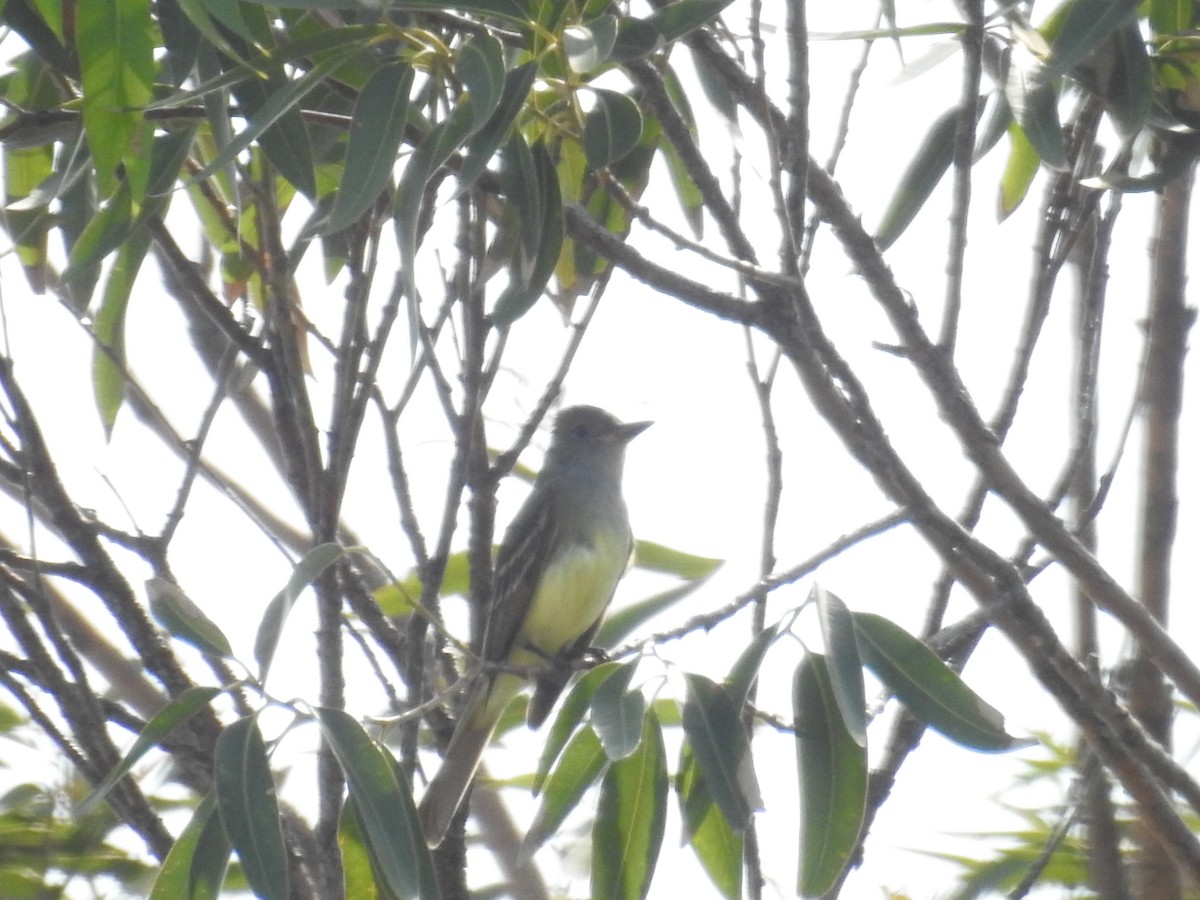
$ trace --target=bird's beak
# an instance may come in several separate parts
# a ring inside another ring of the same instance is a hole
[[[626,443],[641,433],[654,423],[651,421],[640,421],[642,422],[624,423],[620,425],[617,432],[618,440],[622,443]]]

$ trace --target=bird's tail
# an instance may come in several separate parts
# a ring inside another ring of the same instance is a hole
[[[494,679],[481,678],[472,689],[446,751],[441,766],[429,784],[418,807],[418,815],[429,847],[436,848],[442,843],[477,771],[483,752],[490,740],[502,713],[519,689],[522,680],[510,674],[504,674]]]
[[[418,813],[427,843],[433,849],[441,844],[459,807],[462,803],[480,762],[482,754],[490,739],[495,723],[481,723],[477,725],[464,721],[455,731],[442,765],[429,785],[419,805]]]

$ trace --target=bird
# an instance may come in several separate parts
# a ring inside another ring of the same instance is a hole
[[[571,406],[556,415],[546,458],[530,493],[507,530],[495,557],[493,588],[480,654],[483,665],[470,674],[461,711],[439,769],[428,785],[417,810],[429,847],[439,847],[466,795],[503,711],[527,684],[523,675],[496,667],[537,667],[532,696],[527,708],[527,724],[534,729],[545,721],[572,675],[572,663],[585,655],[633,554],[633,538],[621,486],[626,445],[652,422],[623,423],[609,413],[594,406]]]

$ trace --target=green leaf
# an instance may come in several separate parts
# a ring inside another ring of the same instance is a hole
[[[527,190],[516,202],[516,210],[523,225],[536,223],[537,229],[523,228],[520,246],[509,270],[509,285],[497,299],[493,313],[493,321],[500,326],[507,325],[530,309],[543,292],[557,264],[564,238],[564,223],[562,197],[554,165],[543,143],[539,142],[531,149],[532,178]]]
[[[507,74],[501,98],[489,121],[471,137],[465,146],[465,157],[457,175],[458,181],[456,195],[469,188],[486,168],[488,163],[502,144],[506,142],[532,88],[537,72],[537,64],[532,62],[518,66]]]
[[[226,689],[209,686],[193,686],[182,692],[154,715],[141,731],[131,747],[120,761],[76,808],[76,817],[87,816],[107,794],[133,767],[144,754]]]
[[[522,855],[527,858],[533,855],[550,836],[556,833],[568,814],[576,807],[586,791],[598,778],[609,760],[599,739],[590,727],[578,730],[566,747],[551,773],[545,778],[541,804],[522,844]]]
[[[571,69],[580,74],[589,74],[601,67],[608,59],[616,43],[618,31],[618,20],[614,15],[604,14],[584,24],[575,25],[562,30],[562,43]]]
[[[958,118],[958,109],[952,109],[945,112],[935,120],[922,144],[902,176],[875,234],[875,240],[883,250],[889,248],[908,227],[925,204],[953,161],[954,141]]]
[[[1009,127],[1010,141],[1010,153],[1001,179],[1000,190],[1000,220],[1004,219],[1017,209],[1026,196],[1040,167],[1040,157],[1016,122],[1012,122]]]
[[[740,714],[745,705],[751,690],[758,677],[759,670],[767,652],[779,636],[778,627],[772,626],[758,633],[745,648],[730,669],[724,683],[726,689],[736,709]]]
[[[649,571],[675,575],[683,579],[696,580],[706,578],[723,565],[724,561],[720,559],[703,557],[691,554],[650,541],[640,540],[635,542],[634,559],[634,566]]]
[[[1068,168],[1065,145],[1058,110],[1058,88],[1050,70],[1039,60],[1027,52],[1014,52],[1005,86],[1005,93],[1016,120],[1043,162],[1055,169],[1064,170]]]
[[[62,276],[64,281],[69,283],[79,276],[94,272],[96,266],[111,252],[117,249],[128,238],[133,224],[131,192],[126,182],[121,182],[115,193],[87,224],[71,249],[68,265]]]
[[[642,624],[672,607],[695,592],[705,581],[695,580],[673,587],[642,600],[628,605],[605,616],[593,642],[596,647],[611,648],[634,633]]]
[[[1154,101],[1154,80],[1152,66],[1138,25],[1135,20],[1119,28],[1112,36],[1110,44],[1113,61],[1104,91],[1109,113],[1118,132],[1122,137],[1129,138],[1139,133],[1145,125]]]
[[[246,127],[221,148],[216,156],[192,180],[202,180],[220,171],[256,140],[270,161],[295,188],[310,198],[317,197],[311,142],[299,108],[300,101],[310,92],[324,84],[328,76],[344,65],[353,51],[349,50],[322,60],[297,79],[289,79],[279,72],[265,82],[255,79],[240,82],[232,89],[249,117]]]
[[[654,12],[644,20],[648,24],[652,25],[666,41],[672,41],[705,24],[717,17],[733,0],[678,0]]]
[[[460,49],[454,62],[454,72],[469,93],[474,121],[473,131],[481,128],[489,121],[501,102],[506,84],[503,46],[499,40],[487,32],[481,32],[468,40]]]
[[[269,603],[259,624],[254,646],[255,659],[259,667],[259,682],[265,681],[287,617],[301,592],[330,566],[346,553],[338,543],[329,542],[315,546],[298,562],[285,586]]]
[[[668,781],[661,727],[652,709],[647,709],[643,722],[642,735],[636,752],[612,764],[603,779],[596,817],[593,825],[591,895],[594,900],[640,900],[648,895],[664,832]]]
[[[340,231],[354,222],[374,203],[390,182],[407,124],[409,94],[415,74],[412,66],[399,62],[392,62],[382,66],[374,72],[361,91],[355,106],[349,131],[343,177],[327,221],[323,229],[325,233]]]
[[[402,273],[411,310],[416,302],[415,257],[419,239],[420,218],[426,186],[433,175],[473,132],[474,118],[469,97],[455,108],[448,118],[431,129],[408,160],[397,188],[394,217]]]
[[[623,668],[620,663],[606,662],[586,672],[575,684],[561,705],[558,715],[548,729],[533,782],[533,791],[536,795],[544,783],[548,773],[582,721],[600,685]]]
[[[433,900],[440,896],[430,857],[416,812],[416,808],[406,784],[397,777],[396,763],[386,749],[371,740],[359,723],[342,710],[314,708],[314,714],[343,771],[361,819],[362,831],[379,873],[387,886],[397,897]]]
[[[1001,752],[1029,744],[1008,734],[1004,729],[1002,714],[983,700],[952,670],[923,643],[890,621],[876,614],[854,613],[854,622],[863,661],[914,715],[950,739],[969,748],[985,752]]]
[[[858,650],[852,615],[842,600],[818,585],[813,586],[810,597],[815,600],[821,629],[825,645],[825,658],[837,704],[849,733],[860,746],[866,747],[866,703],[861,661]]]
[[[190,644],[205,653],[222,658],[232,658],[232,649],[225,635],[178,586],[156,575],[146,582],[150,613],[169,634]]]
[[[619,665],[618,669],[597,686],[592,699],[592,724],[610,760],[619,760],[629,756],[637,749],[643,729],[642,720],[646,702],[641,692],[628,690],[638,664],[634,662]]]
[[[96,404],[106,436],[110,437],[119,410],[123,402],[125,389],[125,318],[134,282],[151,243],[149,232],[139,228],[119,249],[108,277],[94,324],[94,333],[97,343],[93,350],[93,391]]]
[[[741,895],[744,842],[742,835],[736,832],[712,798],[690,747],[685,744],[676,782],[685,835],[709,877],[722,896],[730,900],[739,900]]]
[[[392,12],[410,11],[444,13],[447,9],[499,18],[525,25],[532,17],[529,0],[452,0],[388,0],[387,9]],[[309,9],[345,9],[362,10],[364,0],[246,0],[246,2],[286,8]]]
[[[214,754],[215,788],[223,825],[231,843],[237,852],[248,883],[257,895],[268,900],[285,900],[289,897],[287,852],[284,844],[279,809],[265,744],[255,716],[247,716],[229,724],[218,738]]]
[[[1167,35],[1176,34],[1193,27],[1195,12],[1191,0],[1150,0],[1149,7],[1149,19],[1155,35]]]
[[[144,107],[152,98],[155,67],[153,55],[155,30],[148,0],[90,0],[75,8],[75,33],[80,65],[82,93],[82,114],[101,192],[108,196],[116,186],[117,169],[130,149],[131,142],[141,123]],[[140,194],[133,199],[140,203]]]
[[[867,789],[867,763],[866,748],[857,743],[847,729],[838,708],[828,670],[822,655],[808,653],[796,669],[793,694],[801,813],[798,891],[804,897],[820,897],[832,887],[849,862],[862,827]]]
[[[188,823],[173,843],[155,879],[147,900],[218,900],[232,849],[217,812],[217,800],[215,792],[210,792],[197,805]]]
[[[586,116],[583,125],[583,146],[589,165],[595,169],[603,168],[622,158],[638,145],[642,129],[642,117],[636,103],[627,95],[607,89],[595,89],[596,104]]]
[[[1053,40],[1051,54],[1047,64],[1053,76],[1064,74],[1093,52],[1116,30],[1137,14],[1138,0],[1075,0],[1071,4]]]
[[[682,711],[682,725],[709,792],[735,831],[744,831],[753,809],[762,808],[762,798],[754,771],[750,745],[737,708],[726,690],[703,676],[689,673],[685,677],[687,685],[687,698]]]

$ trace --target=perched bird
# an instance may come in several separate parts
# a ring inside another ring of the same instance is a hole
[[[630,559],[634,543],[620,486],[626,445],[652,423],[622,423],[605,411],[591,406],[575,406],[561,411],[555,420],[550,447],[533,489],[505,535],[496,557],[494,585],[481,651],[483,663],[541,667],[527,711],[528,725],[535,728],[545,720],[572,673],[571,662],[586,653]],[[420,802],[419,813],[428,845],[439,846],[465,796],[502,712],[526,684],[521,674],[487,669],[486,665],[474,674],[442,764]]]

